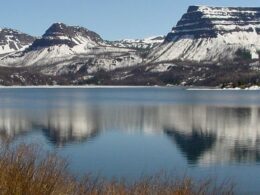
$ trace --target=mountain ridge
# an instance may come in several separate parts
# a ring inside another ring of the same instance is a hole
[[[136,85],[199,85],[222,86],[236,86],[242,83],[245,84],[260,83],[260,61],[260,8],[249,8],[197,6],[190,6],[178,22],[166,36],[160,36],[143,39],[127,39],[116,41],[106,41],[98,34],[86,28],[77,26],[70,26],[63,23],[53,23],[41,37],[34,40],[26,49],[13,52],[0,58],[0,69],[10,76],[2,75],[2,83],[9,85],[20,82],[27,80],[33,83],[24,73],[27,72],[33,75],[42,75],[42,80],[34,83],[73,84],[71,85],[88,84]],[[233,74],[232,80],[226,74]],[[225,74],[225,78],[219,77]],[[16,71],[20,72],[17,77]],[[19,76],[22,70],[23,74]]]
[[[150,57],[157,62],[160,61],[168,61],[179,60],[183,61],[208,62],[219,63],[229,61],[233,61],[236,56],[235,53],[240,48],[245,48],[251,51],[254,58],[258,58],[257,50],[260,50],[260,8],[234,8],[230,8],[202,6],[191,6],[179,21],[175,27],[173,27],[171,32],[167,35],[163,44],[157,50],[153,51]]]

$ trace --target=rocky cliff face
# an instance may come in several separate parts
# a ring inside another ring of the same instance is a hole
[[[32,44],[32,43],[35,39],[34,37],[17,31],[12,29],[4,28],[5,29],[0,29],[0,55],[3,55],[11,52],[18,51],[24,49],[30,45]]]
[[[171,34],[170,32],[165,40],[171,41],[178,37],[187,36],[192,36],[195,38],[216,38],[220,35],[223,35],[227,33],[240,32],[256,32],[256,34],[260,34],[260,8],[223,8],[217,7],[195,6],[191,6],[186,13],[182,16],[181,20],[177,24],[177,26],[173,28]]]
[[[235,7],[227,8],[218,7],[196,6],[191,6],[178,23],[167,36],[163,44],[154,50],[150,56],[155,61],[169,61],[173,60],[190,61],[194,61],[199,62],[204,61],[217,63],[223,61],[234,60],[236,52],[239,48],[243,48],[247,49],[251,52],[252,58],[258,58],[257,52],[260,48],[260,8],[233,8]]]

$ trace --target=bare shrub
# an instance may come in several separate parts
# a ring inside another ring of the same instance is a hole
[[[87,175],[83,178],[79,180],[75,179],[67,170],[67,162],[53,153],[49,153],[42,150],[36,145],[27,145],[23,144],[13,147],[8,144],[1,147],[0,154],[0,194],[7,195],[80,195],[187,195],[196,194],[200,195],[209,194],[215,195],[220,194],[233,194],[233,187],[227,181],[220,186],[216,186],[212,180],[207,180],[203,182],[196,182],[189,178],[178,179],[174,179],[166,174],[160,174],[150,177],[144,177],[138,181],[130,184],[122,180],[105,180],[104,178]]]

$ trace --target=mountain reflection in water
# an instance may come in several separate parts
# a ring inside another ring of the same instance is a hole
[[[260,109],[256,106],[245,107],[227,106],[220,106],[197,104],[172,104],[168,103],[142,104],[125,102],[117,103],[106,102],[92,103],[76,100],[73,102],[65,102],[59,106],[54,106],[54,102],[50,103],[49,106],[41,106],[28,109],[24,107],[4,107],[0,109],[0,136],[2,140],[8,139],[12,139],[20,135],[38,130],[55,146],[63,146],[67,144],[84,142],[94,138],[105,132],[114,131],[124,132],[143,135],[150,134],[154,135],[163,134],[171,140],[174,148],[175,145],[187,159],[190,164],[208,164],[233,162],[242,163],[249,163],[260,162]]]

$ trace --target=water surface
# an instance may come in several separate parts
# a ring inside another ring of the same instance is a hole
[[[190,91],[182,89],[166,88],[114,88],[58,89],[0,89],[0,140],[9,140],[15,142],[38,143],[46,149],[56,151],[62,156],[68,158],[71,171],[78,176],[89,172],[110,178],[115,177],[124,177],[129,180],[133,180],[143,175],[158,173],[163,170],[169,173],[181,176],[186,175],[199,179],[207,177],[216,178],[216,182],[225,179],[230,179],[235,182],[240,192],[255,193],[260,192],[260,91]]]

